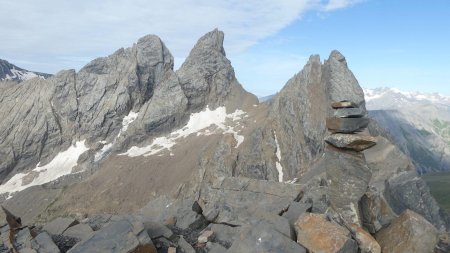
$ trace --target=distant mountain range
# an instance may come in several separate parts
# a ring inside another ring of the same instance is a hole
[[[51,76],[50,74],[43,73],[26,70],[16,66],[3,59],[0,59],[0,81],[9,80],[19,81],[19,82],[31,79],[35,77],[39,77],[44,79]]]
[[[394,88],[377,88],[375,89],[364,89],[366,104],[370,116],[376,120],[383,128],[389,132],[393,140],[400,148],[404,152],[410,156],[416,166],[418,171],[422,173],[433,171],[446,171],[450,170],[450,97],[436,93],[407,92]]]

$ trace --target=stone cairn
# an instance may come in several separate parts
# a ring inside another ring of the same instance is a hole
[[[376,145],[376,138],[371,136],[368,134],[363,132],[367,127],[369,123],[369,120],[366,116],[366,111],[362,108],[358,107],[355,103],[348,101],[342,101],[338,102],[333,102],[331,105],[334,110],[334,117],[327,118],[326,125],[331,133],[324,139],[327,143],[339,149],[352,150],[360,152],[373,146]]]

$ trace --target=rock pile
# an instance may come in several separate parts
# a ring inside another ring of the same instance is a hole
[[[358,106],[354,103],[349,101],[332,102],[332,108],[335,109],[334,116],[327,119],[326,123],[327,127],[332,134],[326,137],[325,141],[329,144],[337,148],[342,149],[352,150],[360,152],[369,148],[376,144],[376,139],[370,135],[361,133],[369,124],[369,120],[366,116],[366,111]]]

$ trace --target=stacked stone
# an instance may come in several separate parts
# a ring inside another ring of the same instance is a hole
[[[329,130],[332,134],[326,137],[325,141],[329,144],[337,148],[342,149],[352,150],[360,152],[373,146],[376,144],[376,139],[368,134],[362,133],[367,127],[369,123],[369,119],[367,118],[365,109],[358,107],[355,103],[348,101],[340,101],[338,102],[333,102],[331,105],[334,110],[334,117],[327,118],[326,125]]]

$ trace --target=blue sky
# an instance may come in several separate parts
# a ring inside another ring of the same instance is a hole
[[[0,0],[0,35],[0,57],[26,69],[54,73],[61,69],[80,68],[92,59],[110,54],[120,47],[129,47],[140,37],[146,34],[156,34],[160,36],[174,55],[177,67],[181,64],[198,38],[205,33],[217,27],[225,32],[225,49],[234,66],[238,79],[246,89],[260,96],[272,94],[281,89],[288,79],[301,70],[311,54],[319,54],[322,60],[327,58],[332,49],[337,49],[346,56],[349,66],[362,86],[370,88],[383,86],[399,88],[408,91],[439,92],[450,96],[450,28],[450,1],[428,1],[324,0],[230,0],[226,1],[188,0],[147,1],[143,0],[106,0],[102,1],[84,0],[75,1],[63,0],[24,0],[18,1]]]

